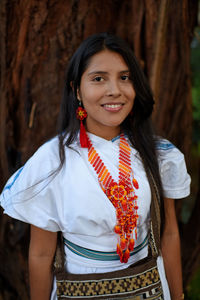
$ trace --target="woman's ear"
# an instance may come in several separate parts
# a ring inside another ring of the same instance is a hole
[[[80,102],[81,100],[80,91],[78,87],[77,89],[77,98]],[[72,80],[70,83],[70,85],[74,93],[74,85]]]
[[[76,93],[77,98],[80,102],[81,100],[81,92],[79,88],[77,88]]]
[[[80,91],[77,87],[77,98],[80,102],[81,100]]]
[[[70,85],[74,93],[74,85],[72,80],[70,83]]]

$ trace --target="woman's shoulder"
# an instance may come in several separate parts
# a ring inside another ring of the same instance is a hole
[[[59,218],[57,214],[57,210],[56,191],[58,191],[56,182],[57,176],[56,172],[59,166],[59,142],[58,137],[55,137],[43,144],[38,149],[27,161],[24,166],[23,166],[12,175],[7,182],[0,196],[0,203],[4,210],[4,212],[12,217],[22,221],[50,231],[56,231],[60,230],[59,223]]]
[[[185,166],[185,158],[183,153],[172,143],[169,140],[159,137],[156,140],[156,148],[159,165],[161,169],[161,173],[164,169],[169,168],[169,169],[172,168],[172,169],[177,168],[177,169],[181,167],[179,166]]]
[[[4,188],[4,190],[10,190],[18,183],[20,183],[20,187],[22,185],[26,185],[26,184],[30,186],[33,185],[44,177],[44,178],[59,165],[58,161],[59,157],[58,144],[58,138],[54,137],[40,146],[31,157],[27,160],[23,166],[19,169],[8,179],[7,183]]]
[[[164,138],[160,137],[156,137],[156,150],[159,151],[171,151],[172,149],[176,149],[175,145],[168,140]]]
[[[158,158],[158,160],[175,160],[175,161],[180,159],[183,160],[184,160],[184,155],[173,143],[166,139],[161,137],[157,137],[156,140],[156,150]]]
[[[191,181],[190,177],[187,171],[184,154],[173,144],[169,140],[161,138],[156,139],[156,148],[158,159],[161,178],[164,192],[164,196],[170,198],[182,198],[188,196],[189,194],[190,181]]]
[[[56,136],[48,140],[44,143],[38,147],[38,148],[32,156],[33,157],[41,157],[48,158],[50,156],[57,156],[59,151],[59,140],[58,136]]]
[[[58,159],[59,161],[60,145],[59,136],[55,136],[47,141],[39,147],[36,151],[30,158],[32,160],[41,160],[44,162],[51,161],[55,163]],[[67,135],[62,142],[63,144],[64,150],[65,152],[70,151],[71,151],[72,148],[76,148],[76,143],[77,145],[76,139],[70,146],[70,147],[65,146],[65,143],[67,139]]]

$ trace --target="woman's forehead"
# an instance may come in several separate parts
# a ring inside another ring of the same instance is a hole
[[[120,72],[129,70],[129,68],[124,59],[119,53],[109,50],[105,49],[107,50],[103,50],[93,55],[90,59],[87,67],[85,71],[88,73],[97,72],[109,72],[109,70],[114,70]]]

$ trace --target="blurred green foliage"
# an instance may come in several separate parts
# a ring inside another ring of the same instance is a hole
[[[193,111],[193,143],[195,144],[197,148],[198,154],[200,154],[200,27],[195,28],[195,35],[191,45],[191,61],[192,81],[192,91]]]
[[[196,158],[200,156],[200,26],[196,28],[195,29],[195,33],[194,38],[191,45],[191,62],[192,82],[192,94],[193,116],[193,144],[192,155]],[[187,288],[187,295],[186,300],[200,300],[200,266]]]
[[[193,279],[187,288],[187,296],[186,300],[200,300],[200,268],[197,273],[194,275]]]

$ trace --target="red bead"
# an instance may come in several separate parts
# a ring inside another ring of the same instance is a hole
[[[120,241],[120,245],[122,250],[124,250],[126,248],[127,242],[125,238],[121,238]]]
[[[117,225],[116,225],[114,229],[115,233],[120,234],[122,233],[121,226]]]
[[[123,262],[126,263],[127,263],[130,256],[130,251],[127,249],[124,254],[123,257]]]
[[[129,248],[130,251],[133,251],[135,242],[134,243],[134,239],[130,239],[128,248]]]
[[[117,250],[116,251],[117,253],[120,257],[123,256],[123,253],[121,248],[119,244],[117,244]]]
[[[134,177],[133,181],[133,185],[137,190],[139,187],[139,186],[137,181]]]

